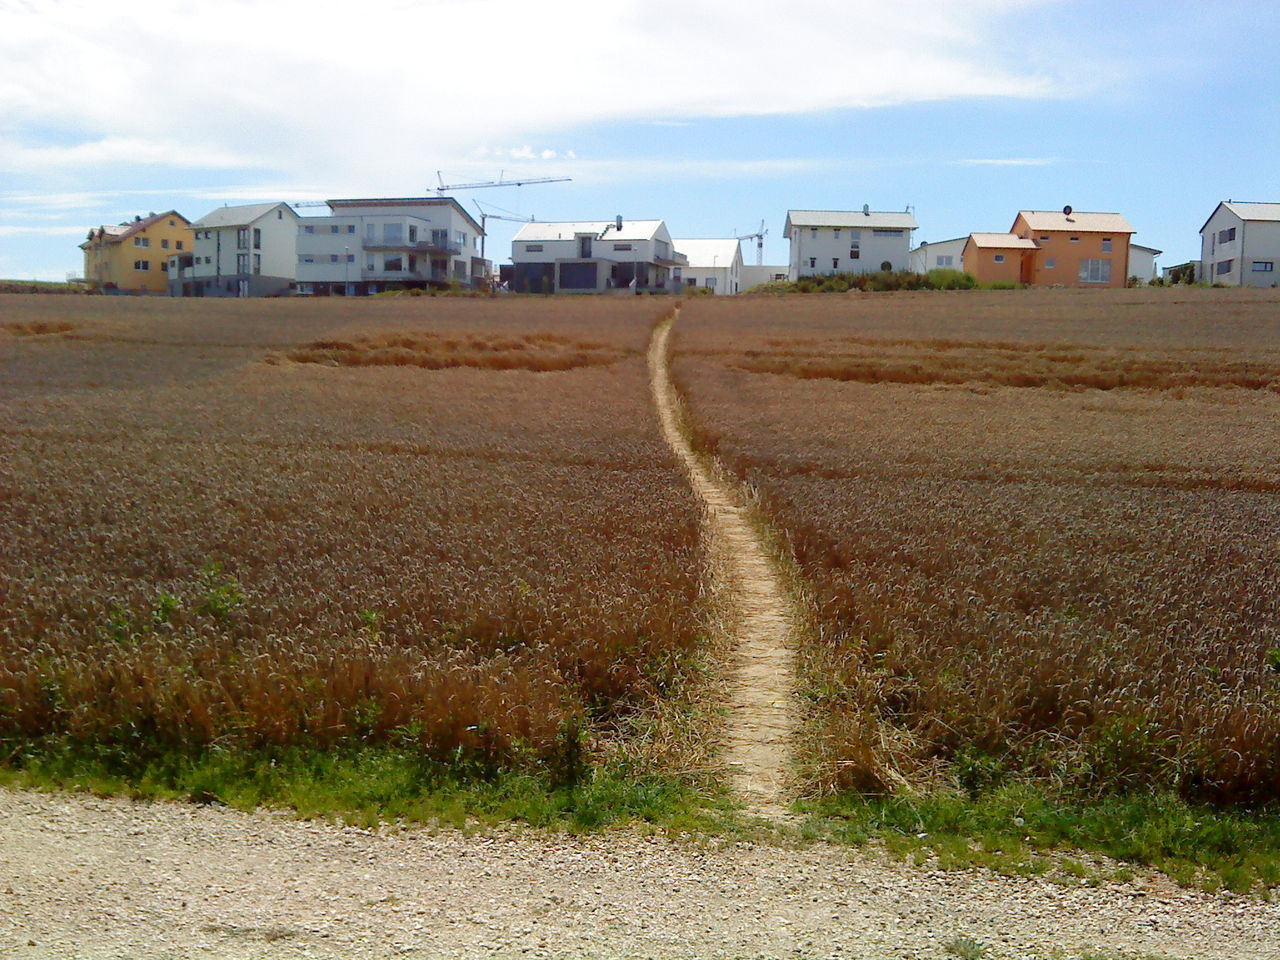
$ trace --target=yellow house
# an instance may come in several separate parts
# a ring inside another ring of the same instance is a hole
[[[191,250],[194,238],[188,219],[172,210],[165,213],[148,215],[117,225],[104,225],[89,231],[86,241],[79,245],[84,252],[84,279],[91,290],[115,290],[143,293],[168,293],[166,262],[172,253]]]

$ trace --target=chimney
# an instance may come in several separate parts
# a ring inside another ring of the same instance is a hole
[[[621,232],[623,225],[623,219],[621,215],[617,215],[615,222],[615,230]]]

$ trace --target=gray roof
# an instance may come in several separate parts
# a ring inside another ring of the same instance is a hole
[[[1269,202],[1247,202],[1225,201],[1224,205],[1243,220],[1262,221],[1280,221],[1280,202],[1275,203]]]
[[[673,247],[688,258],[689,266],[695,268],[728,268],[741,255],[740,241],[734,238],[686,239],[672,239]]]
[[[578,234],[592,234],[606,240],[652,240],[664,225],[663,220],[628,220],[624,218],[622,231],[615,229],[616,220],[562,222],[531,222],[523,225],[514,238],[512,242],[531,242],[565,240],[573,240]]]
[[[288,205],[281,202],[273,202],[235,206],[226,206],[218,208],[190,225],[194,228],[208,228],[244,226],[254,222],[278,207],[283,207],[296,217],[296,215]]]
[[[837,227],[887,229],[916,229],[918,225],[913,215],[905,212],[855,211],[789,210],[784,229],[789,230],[791,226],[804,227]]]
[[[1132,250],[1142,250],[1157,256],[1164,252],[1161,250],[1143,245],[1131,243],[1129,248]]]

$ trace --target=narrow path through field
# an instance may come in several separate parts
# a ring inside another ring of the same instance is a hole
[[[651,386],[666,441],[688,469],[694,490],[707,508],[707,528],[718,573],[726,578],[731,601],[737,651],[725,738],[725,754],[738,792],[751,813],[771,819],[788,818],[787,793],[791,743],[795,729],[792,671],[792,638],[793,612],[773,565],[749,520],[737,489],[722,479],[697,455],[680,428],[678,413],[680,402],[669,375],[669,333],[679,313],[678,309],[655,329],[649,352]]]

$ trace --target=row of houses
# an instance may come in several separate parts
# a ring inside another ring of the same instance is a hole
[[[511,242],[511,262],[495,273],[484,252],[485,229],[453,197],[331,199],[323,216],[301,216],[290,204],[279,202],[220,207],[193,223],[174,210],[92,229],[83,243],[85,280],[95,288],[191,297],[368,295],[394,289],[455,284],[531,293],[685,293],[693,290],[731,296],[767,281],[836,274],[949,268],[966,271],[984,282],[1038,286],[1121,287],[1131,278],[1152,279],[1159,250],[1133,243],[1134,228],[1118,213],[1020,210],[1007,233],[978,232],[940,242],[912,245],[917,225],[913,212],[789,210],[783,225],[790,252],[788,265],[746,265],[737,238],[673,238],[661,219],[525,223]],[[1275,261],[1280,258],[1280,203],[1220,203],[1201,230],[1202,258],[1193,264],[1196,278],[1237,286],[1275,286]]]

